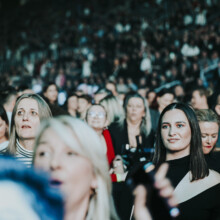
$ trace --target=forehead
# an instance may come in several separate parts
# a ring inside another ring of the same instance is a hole
[[[200,96],[200,94],[198,90],[195,90],[192,95],[198,97]]]
[[[144,105],[143,100],[141,98],[137,97],[133,97],[128,100],[128,104],[140,104]]]
[[[203,121],[205,122],[199,122],[199,125],[202,132],[206,132],[207,133],[209,132],[214,133],[212,132],[217,133],[218,133],[219,129],[219,126],[217,122],[207,122]]]
[[[23,99],[19,102],[17,107],[18,109],[21,108],[29,108],[29,109],[31,108],[38,109],[38,105],[37,101],[31,98],[25,98]]]
[[[172,100],[174,97],[174,95],[170,93],[168,93],[164,94],[161,98],[163,99],[167,99]]]
[[[94,105],[96,106],[92,106],[89,111],[89,112],[93,111],[100,112],[105,112],[105,111],[102,106]]]
[[[189,123],[187,118],[185,114],[182,110],[177,109],[173,109],[168,111],[163,115],[162,119],[162,123],[164,122],[168,122],[170,123],[179,121],[183,121],[187,123]]]

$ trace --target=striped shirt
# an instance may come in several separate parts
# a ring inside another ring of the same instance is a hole
[[[9,142],[10,141],[6,141],[0,144],[0,155],[4,155],[7,149]]]
[[[16,153],[15,158],[19,161],[20,161],[26,165],[27,167],[31,167],[32,165],[32,161],[34,153],[35,152],[26,149],[20,144],[18,140],[16,140]]]

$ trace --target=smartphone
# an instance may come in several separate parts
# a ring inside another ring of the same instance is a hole
[[[159,190],[154,187],[155,177],[155,171],[148,168],[153,164],[151,163],[141,163],[135,167],[130,173],[127,178],[126,183],[132,191],[136,188],[137,185],[144,185],[147,189],[147,204],[146,204],[154,220],[171,220],[176,218],[179,214],[179,210],[176,206],[175,208],[169,206],[167,199],[164,198],[159,195]]]

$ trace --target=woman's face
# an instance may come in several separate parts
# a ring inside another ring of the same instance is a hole
[[[49,103],[54,103],[57,99],[58,94],[57,87],[54,85],[50,85],[47,89],[45,93],[44,94],[45,97],[49,99],[48,100],[51,102]]]
[[[16,133],[17,133],[19,140],[26,140],[35,139],[36,132],[40,124],[40,120],[39,113],[38,104],[36,100],[30,98],[26,98],[21,100],[17,107],[17,109],[14,120],[15,124]]]
[[[167,152],[167,160],[176,159],[189,155],[190,150],[191,134],[191,130],[188,119],[187,118],[183,111],[182,111],[178,109],[172,109],[174,110],[167,111],[162,118],[161,131],[162,140]]]
[[[199,122],[199,124],[202,136],[202,141],[203,153],[205,154],[209,154],[215,146],[216,143],[218,139],[219,126],[218,123],[214,122]]]
[[[204,100],[204,96],[201,96],[199,92],[200,91],[195,90],[192,94],[192,96],[191,103],[193,108],[196,109],[201,109],[201,106],[203,106]]]
[[[144,103],[142,99],[138,97],[133,97],[128,100],[128,103],[126,108],[127,118],[128,119],[131,121],[141,121],[144,116],[145,118],[145,108]]]
[[[162,96],[157,98],[158,106],[159,104],[159,109],[161,109],[161,111],[167,106],[173,102],[174,100],[174,95],[170,93],[167,93]]]
[[[6,132],[8,128],[8,127],[5,121],[0,117],[0,141],[2,139],[6,139]]]
[[[72,110],[76,111],[78,107],[78,100],[77,96],[71,96],[68,100],[68,109],[72,109]]]
[[[106,113],[104,109],[100,106],[95,106],[97,105],[93,106],[89,109],[87,116],[87,122],[90,126],[96,130],[99,129],[97,130],[102,130],[107,126],[107,122]]]
[[[77,153],[71,148],[65,144],[63,140],[50,128],[47,128],[44,132],[39,141],[39,144],[36,151],[34,165],[39,168],[51,173],[51,186],[56,188],[60,188],[68,202],[67,206],[70,206],[75,208],[79,205],[84,202],[88,203],[90,195],[91,195],[92,189],[96,188],[96,180],[94,176],[93,169],[91,162],[86,158],[82,156]],[[76,140],[77,144],[79,142]]]

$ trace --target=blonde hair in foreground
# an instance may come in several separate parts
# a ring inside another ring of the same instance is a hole
[[[78,119],[74,118],[70,116],[58,116],[60,117],[50,119],[42,122],[36,138],[34,150],[35,151],[34,155],[35,155],[37,147],[41,138],[42,134],[49,128],[53,130],[65,144],[71,148],[77,153],[82,156],[88,159],[92,163],[94,173],[97,179],[98,185],[95,195],[91,196],[86,219],[89,220],[110,220],[110,219],[114,220],[118,219],[113,203],[111,192],[111,182],[108,170],[108,166],[107,159],[102,146],[100,139],[93,129],[89,127],[86,123]],[[69,127],[71,130],[70,132]]]

